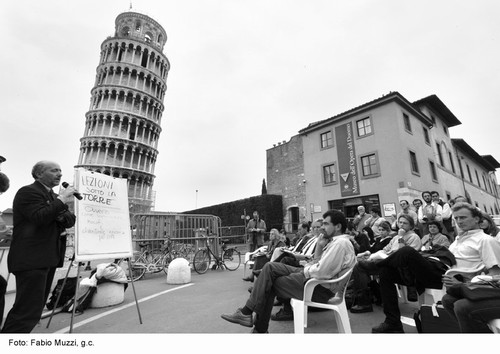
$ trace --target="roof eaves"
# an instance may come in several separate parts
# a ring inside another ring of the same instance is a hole
[[[495,171],[495,167],[496,168],[500,167],[500,166],[496,167],[489,161],[482,156],[477,153],[464,139],[451,138],[453,144],[454,144],[464,152],[474,159],[477,163],[481,164],[484,167],[489,171]]]
[[[406,99],[396,90],[376,99],[363,104],[326,119],[311,123],[305,128],[299,130],[299,134],[303,134],[320,128],[331,123],[357,115],[365,111],[384,104],[393,100],[398,101],[402,104],[407,106],[408,109],[412,111],[413,114],[423,121],[430,127],[432,123],[429,117],[425,116],[419,109]]]
[[[437,95],[433,94],[414,102],[414,105],[418,106],[422,104],[430,106],[435,112],[439,114],[446,123],[448,127],[453,127],[462,124],[460,121],[443,102],[439,99]]]
[[[483,159],[487,161],[494,169],[499,168],[500,168],[500,162],[499,162],[491,155],[482,155]]]

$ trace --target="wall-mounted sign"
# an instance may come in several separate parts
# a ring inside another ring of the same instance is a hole
[[[396,207],[395,203],[385,203],[387,204],[383,204],[383,217],[389,217],[395,214],[396,214]]]
[[[360,194],[359,185],[359,178],[357,170],[357,160],[354,143],[352,122],[335,127],[337,145],[338,165],[340,191],[342,197],[351,196]]]

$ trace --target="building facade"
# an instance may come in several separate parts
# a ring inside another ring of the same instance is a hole
[[[136,12],[129,11],[118,15],[115,21],[115,34],[102,41],[100,59],[96,72],[95,84],[91,91],[90,107],[86,115],[84,135],[81,139],[80,154],[77,166],[112,176],[127,179],[129,183],[129,204],[131,213],[148,212],[154,208],[154,193],[153,189],[155,164],[158,156],[158,142],[161,131],[161,120],[164,109],[163,103],[166,90],[166,82],[170,66],[169,62],[163,51],[167,38],[166,32],[159,23],[147,16]]]
[[[284,222],[287,226],[287,231],[296,231],[300,222],[307,211],[305,207],[306,199],[306,192],[305,190],[307,182],[305,179],[302,137],[300,135],[296,135],[287,142],[285,141],[275,144],[274,148],[267,151],[267,190],[268,194],[282,195],[283,205],[285,209],[283,214],[284,218]]]
[[[313,220],[329,209],[340,209],[349,217],[354,217],[358,205],[364,205],[368,211],[375,206],[380,208],[383,216],[389,216],[399,211],[399,201],[405,199],[411,203],[415,198],[421,198],[422,191],[438,191],[445,201],[460,195],[467,196],[471,202],[491,214],[499,214],[499,192],[494,170],[500,166],[492,155],[480,156],[463,139],[451,139],[448,129],[461,123],[437,96],[433,95],[412,103],[397,92],[392,92],[382,97],[330,118],[310,124],[288,142],[267,150],[267,171],[268,193],[283,195],[285,221],[290,221],[295,218],[292,211],[297,207],[299,222]],[[293,145],[294,155],[284,155],[282,151],[289,151],[288,144]],[[294,161],[277,161],[281,159]]]

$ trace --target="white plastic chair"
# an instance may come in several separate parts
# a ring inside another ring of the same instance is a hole
[[[444,285],[442,289],[438,289],[426,288],[423,294],[419,296],[419,303],[422,304],[429,304],[429,305],[439,302],[437,301],[441,301],[442,297],[446,294],[446,290]]]
[[[489,328],[491,329],[493,333],[500,334],[500,319],[493,319],[495,320],[491,320],[488,324]]]
[[[446,292],[444,285],[442,289],[438,289],[426,288],[424,292],[419,296],[418,301],[419,305],[426,304],[431,305],[440,301]],[[403,285],[395,284],[398,293],[398,297],[401,298],[402,302],[406,304],[410,302],[408,299],[407,291],[407,287]],[[397,286],[400,285],[401,289]]]
[[[444,285],[441,289],[426,288],[423,294],[419,295],[419,305],[426,304],[431,305],[441,300],[446,293],[446,289]],[[461,268],[461,269],[456,268],[452,268],[446,271],[445,274],[461,274],[467,278],[472,279],[476,275],[481,274],[486,269],[481,264],[478,268],[468,269]],[[407,294],[407,289],[405,285],[401,285],[401,291],[398,287],[398,284],[395,284],[398,292],[398,296],[402,299],[403,303],[408,303]]]
[[[304,329],[307,325],[308,306],[326,309],[334,311],[336,323],[340,333],[352,333],[347,309],[345,302],[345,291],[353,270],[352,268],[339,278],[327,280],[321,280],[313,278],[308,280],[304,286],[304,296],[302,301],[294,298],[291,299],[291,305],[293,309],[294,319],[294,333],[304,333]],[[333,298],[332,298],[326,303],[320,303],[311,301],[314,288],[320,284],[339,284],[340,288]]]
[[[246,277],[246,273],[247,269],[248,268],[254,264],[254,261],[252,260],[250,260],[250,258],[253,253],[249,252],[246,252],[244,258],[244,277]]]
[[[249,267],[255,263],[253,262],[255,261],[251,260],[251,256],[259,252],[265,252],[267,249],[267,245],[266,245],[259,248],[252,252],[246,252],[244,256],[244,277],[246,277],[246,272]]]

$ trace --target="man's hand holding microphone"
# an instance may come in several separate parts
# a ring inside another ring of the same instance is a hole
[[[62,186],[64,189],[60,191],[58,197],[62,202],[66,204],[71,201],[74,197],[78,199],[79,200],[83,199],[82,198],[81,194],[72,186],[71,186],[66,182],[62,182]]]

